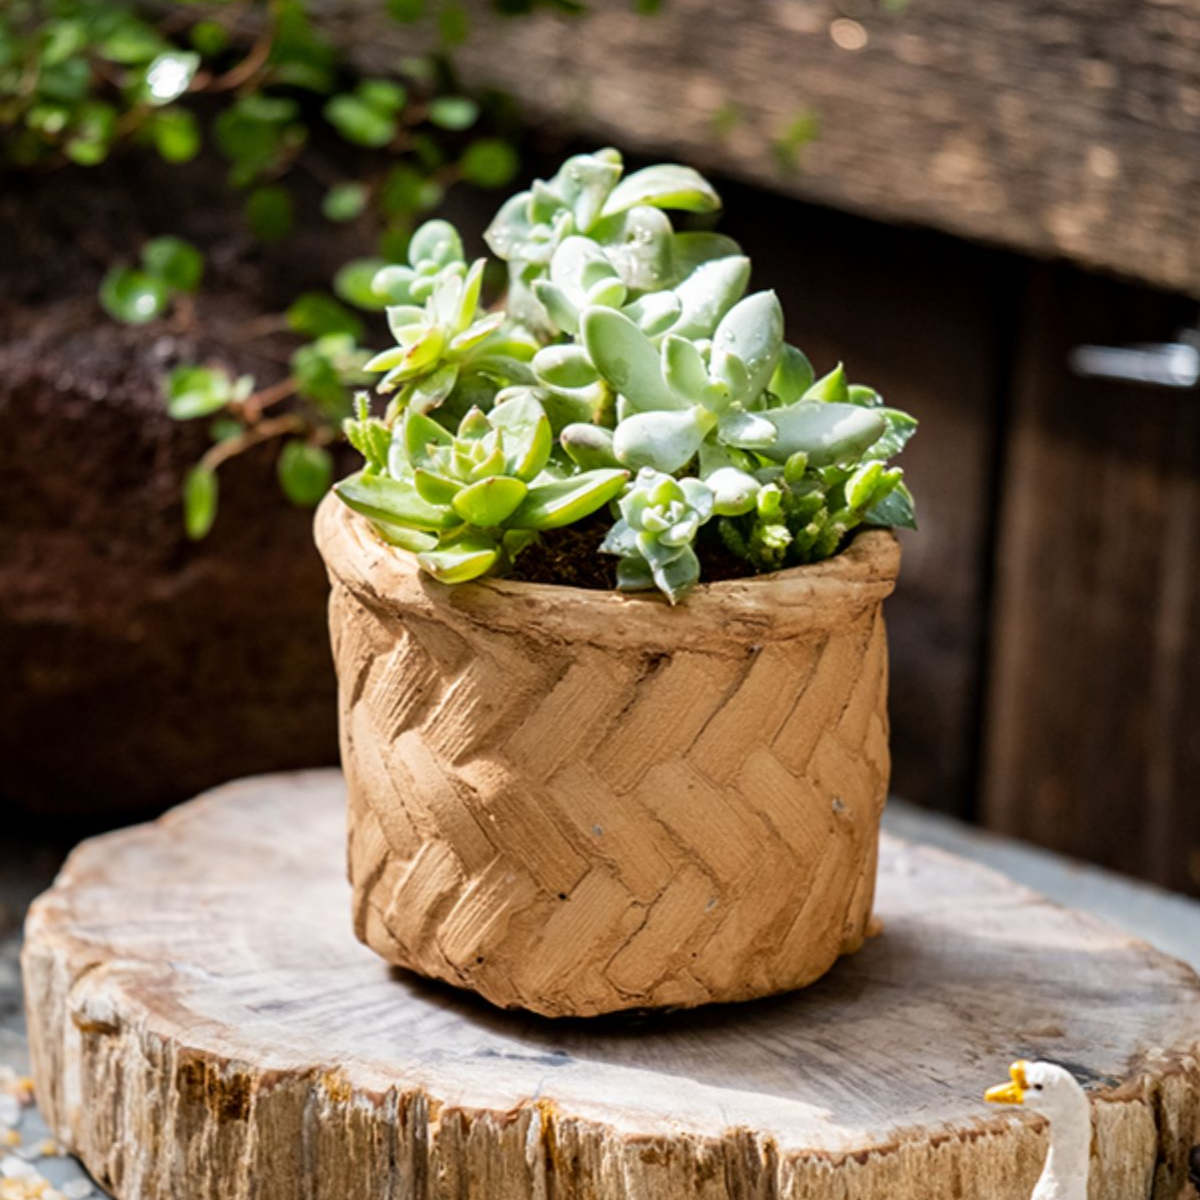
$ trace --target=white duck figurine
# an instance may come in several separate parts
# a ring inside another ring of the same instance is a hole
[[[1020,1060],[1010,1067],[1010,1083],[988,1089],[984,1099],[993,1103],[1022,1105],[1049,1118],[1049,1150],[1041,1176],[1029,1200],[1087,1200],[1091,1137],[1091,1115],[1089,1101],[1081,1086],[1067,1070],[1051,1063]]]

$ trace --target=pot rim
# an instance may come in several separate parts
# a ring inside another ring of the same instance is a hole
[[[330,492],[318,507],[315,520],[315,539],[329,573],[368,607],[395,617],[405,613],[452,614],[472,623],[561,640],[587,640],[610,646],[661,644],[672,649],[695,642],[708,648],[725,639],[749,642],[812,630],[830,630],[853,622],[893,592],[900,565],[900,544],[892,529],[862,528],[842,552],[825,561],[739,579],[703,583],[673,608],[659,593],[630,593],[489,577],[458,585],[443,585],[421,571],[413,554],[380,540],[369,522]]]

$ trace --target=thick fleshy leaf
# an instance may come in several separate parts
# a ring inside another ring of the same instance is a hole
[[[640,206],[600,221],[591,232],[593,238],[604,247],[608,257],[627,287],[639,291],[656,291],[669,287],[675,280],[673,231],[670,220],[665,214],[652,207]]]
[[[850,405],[814,402],[805,400],[789,407],[769,410],[757,415],[774,425],[778,438],[769,447],[761,448],[760,453],[782,464],[795,452],[807,453],[810,467],[823,467],[845,459],[856,459],[879,439],[885,428],[883,419],[873,410]]]
[[[887,459],[899,453],[917,430],[918,424],[916,419],[902,410],[880,407],[875,407],[870,410],[882,417],[886,426],[885,431],[878,441],[870,447],[869,453],[872,458]]]
[[[741,300],[722,317],[713,335],[713,364],[716,369],[721,358],[726,355],[735,356],[746,369],[747,379],[743,395],[734,398],[753,399],[765,388],[775,370],[783,344],[783,312],[777,297],[772,290],[753,294]]]
[[[442,584],[460,584],[486,575],[500,559],[500,547],[493,542],[464,538],[447,547],[418,554],[417,559],[420,566]]]
[[[372,524],[378,534],[384,541],[414,553],[418,553],[434,549],[437,545],[438,539],[436,535],[406,528],[374,519]]]
[[[480,346],[500,330],[506,319],[503,313],[498,312],[485,315],[454,337],[449,344],[448,353],[460,356]]]
[[[735,240],[723,234],[707,231],[676,233],[673,238],[673,256],[676,272],[676,282],[686,279],[702,264],[718,259],[741,255],[741,248]]]
[[[201,464],[197,464],[187,472],[183,487],[184,523],[187,536],[193,540],[202,540],[211,529],[216,517],[219,492],[218,480],[215,471]]]
[[[730,446],[756,450],[762,450],[770,446],[777,440],[778,434],[775,426],[764,413],[752,413],[741,410],[733,410],[722,415],[719,424],[719,439]]]
[[[600,379],[599,373],[583,347],[573,344],[560,344],[545,347],[536,354],[533,361],[533,368],[540,381],[553,388],[571,391],[592,386]]]
[[[620,178],[622,171],[621,157],[616,150],[603,150],[597,153],[574,156],[565,162],[552,182],[554,189],[574,215],[576,228],[584,232],[591,230],[614,186]]]
[[[532,232],[533,226],[529,210],[531,194],[528,190],[513,195],[503,204],[484,234],[484,239],[490,249],[501,259],[507,261],[517,257],[524,248]]]
[[[614,451],[619,461],[631,468],[649,467],[670,474],[684,467],[695,455],[704,439],[716,423],[716,418],[705,409],[697,406],[680,411],[662,411],[637,414],[619,424],[614,434]]]
[[[449,396],[453,390],[458,378],[458,368],[452,364],[445,364],[429,374],[415,381],[410,387],[406,400],[409,409],[418,413],[427,413],[439,407]]]
[[[829,403],[848,403],[850,398],[848,382],[843,366],[840,362],[835,368],[810,386],[803,395],[803,400]]]
[[[622,558],[617,567],[617,586],[620,591],[631,592],[654,590],[656,583],[651,568],[644,558],[638,555],[634,555]]]
[[[625,307],[623,311],[649,338],[656,338],[675,327],[679,319],[682,309],[679,297],[670,291],[649,292]]]
[[[696,212],[713,212],[721,207],[720,197],[708,182],[692,168],[677,164],[657,164],[632,173],[620,182],[612,191],[603,205],[603,215],[608,216],[625,211],[637,205],[649,205],[654,207]]]
[[[579,310],[565,290],[547,280],[535,280],[532,286],[533,294],[544,309],[550,321],[557,330],[569,334],[577,332],[579,325]]]
[[[525,501],[507,523],[512,528],[545,530],[559,528],[573,523],[589,515],[617,496],[624,487],[629,475],[628,471],[612,469],[598,469],[584,472],[576,476],[531,487]]]
[[[451,330],[455,335],[463,333],[472,323],[479,305],[486,259],[480,258],[471,265],[463,282],[457,309],[452,318]],[[496,322],[494,327],[498,327],[501,322]]]
[[[550,422],[543,408],[530,389],[522,388],[501,394],[490,415],[491,424],[502,432],[506,456],[506,466],[509,473],[518,479],[528,482],[537,476],[545,466],[552,448],[553,436]]]
[[[426,328],[421,338],[407,348],[400,362],[387,371],[377,387],[378,392],[384,393],[393,390],[399,383],[423,373],[431,368],[440,358],[446,347],[446,338],[439,328],[431,326]],[[365,364],[364,370],[378,370],[378,366],[373,366],[381,356]]]
[[[613,449],[613,431],[595,425],[582,422],[570,424],[564,428],[560,437],[561,444],[568,455],[581,469],[616,468],[620,466]]]
[[[413,483],[422,499],[435,506],[449,505],[463,488],[463,483],[427,469],[417,468],[412,473]]]
[[[335,485],[334,490],[350,508],[371,519],[422,530],[434,531],[452,529],[461,522],[451,510],[437,508],[421,498],[413,484],[379,475],[371,475],[360,472]]]
[[[581,323],[583,341],[589,356],[601,375],[638,410],[679,409],[686,403],[674,394],[663,379],[659,354],[650,340],[629,318],[612,309],[596,307],[585,310]]]
[[[784,345],[776,368],[767,386],[773,395],[784,405],[789,405],[800,399],[812,384],[814,379],[814,371],[807,357],[796,346]]]
[[[759,481],[752,475],[733,466],[725,466],[704,477],[704,481],[713,492],[714,500],[713,510],[717,515],[734,516],[752,511],[755,506],[755,500],[760,487]]]
[[[413,233],[408,250],[409,263],[414,267],[429,263],[442,267],[464,260],[462,240],[455,227],[445,220],[434,219],[424,223]]]
[[[698,266],[675,290],[681,305],[681,315],[671,331],[685,338],[711,337],[723,317],[743,295],[750,279],[750,259],[738,255],[715,260]]]
[[[436,421],[411,408],[405,412],[403,427],[393,435],[392,449],[389,454],[389,473],[395,478],[400,478],[404,473],[408,463],[414,467],[432,464],[431,447],[449,447],[453,441],[452,435]]]
[[[411,306],[414,302],[412,290],[414,281],[418,278],[417,274],[411,267],[391,264],[381,268],[376,274],[372,286],[374,291],[385,305],[400,306]]]
[[[852,510],[866,508],[870,503],[884,471],[883,463],[875,459],[861,464],[844,484],[845,505]]]
[[[459,491],[452,501],[453,510],[465,521],[474,526],[484,528],[500,526],[513,514],[524,499],[528,490],[527,486],[522,480],[506,476],[494,476],[480,481]]]
[[[699,348],[691,341],[670,333],[663,341],[661,349],[663,376],[668,385],[680,398],[695,404],[710,386],[707,365]]]
[[[870,508],[864,515],[865,523],[886,527],[890,526],[916,530],[917,526],[914,511],[913,497],[906,485],[901,482],[895,485],[884,499]]]
[[[593,240],[579,236],[565,238],[556,250],[550,264],[550,282],[564,292],[578,310],[592,304],[615,307],[623,303],[627,290],[609,259]]]

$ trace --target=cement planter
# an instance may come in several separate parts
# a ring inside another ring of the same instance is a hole
[[[749,999],[804,986],[863,943],[871,916],[879,824],[887,790],[886,643],[880,604],[895,586],[900,547],[891,532],[864,531],[833,561],[756,578],[702,586],[676,609],[650,598],[495,580],[447,588],[420,573],[410,555],[380,543],[368,523],[330,497],[317,515],[317,539],[332,581],[330,620],[339,683],[342,757],[349,791],[350,865],[357,936],[388,961],[478,992],[496,1004],[557,1016]]]

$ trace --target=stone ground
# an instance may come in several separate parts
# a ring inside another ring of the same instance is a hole
[[[1088,911],[1156,945],[1200,970],[1200,903],[980,831],[900,803],[890,805],[885,823],[893,834],[939,846],[990,865],[1056,901]],[[51,882],[65,850],[44,837],[8,836],[0,843],[0,1140],[4,1136],[5,1067],[18,1076],[28,1071],[19,965],[20,928],[29,902]],[[0,1200],[81,1200],[84,1195],[100,1200],[106,1195],[92,1187],[85,1171],[68,1156],[41,1157],[29,1164],[46,1183],[16,1177],[27,1169],[20,1152],[38,1148],[51,1136],[34,1108],[26,1108],[19,1124],[21,1147],[6,1156],[0,1141]]]

